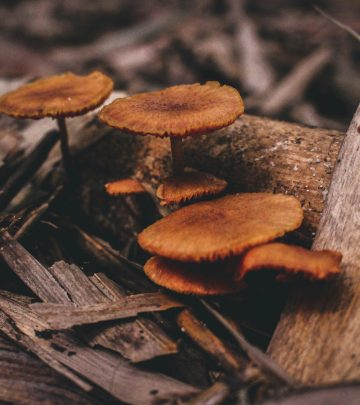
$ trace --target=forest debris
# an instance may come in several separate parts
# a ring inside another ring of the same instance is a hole
[[[269,115],[276,115],[283,111],[283,109],[293,104],[302,98],[304,92],[309,84],[330,60],[332,56],[332,50],[327,47],[321,47],[316,50],[298,63],[292,71],[273,87],[271,91],[268,92],[269,95],[267,99],[259,101],[261,104],[260,109],[261,113]]]
[[[76,325],[80,325],[96,323],[103,321],[129,318],[137,316],[139,313],[148,312],[164,311],[173,308],[178,308],[185,305],[161,293],[145,293],[143,294],[130,295],[122,298],[117,298],[116,301],[89,305],[75,306],[77,307],[67,305],[38,303],[32,304],[31,307],[48,325],[47,329],[61,330],[70,328]]]
[[[189,401],[188,405],[219,405],[224,404],[231,391],[228,385],[220,381],[216,381],[212,386],[205,390],[204,390],[192,399]]]
[[[329,14],[325,12],[319,6],[315,5],[314,4],[314,9],[318,12],[324,17],[345,31],[358,41],[360,41],[360,34],[358,33],[353,29],[347,25],[336,19]]]
[[[9,266],[41,300],[48,303],[86,305],[97,303],[111,302],[111,300],[93,284],[77,266],[61,262],[56,263],[48,269],[43,266],[6,232],[0,234],[0,253]],[[117,325],[100,327],[92,335],[91,340],[101,342],[101,345],[120,352],[124,357],[134,361],[142,361],[157,356],[176,352],[176,344],[156,325],[150,320],[140,318],[139,320],[122,322]],[[120,344],[116,343],[115,336]],[[123,341],[128,342],[123,345]]]
[[[4,403],[12,403],[32,405],[36,405],[43,403],[52,399],[61,403],[70,403],[76,405],[99,405],[99,401],[94,398],[90,398],[86,393],[64,378],[44,363],[22,348],[18,345],[9,340],[1,334],[0,339],[0,401]]]
[[[258,94],[262,94],[268,90],[274,83],[275,77],[271,64],[267,60],[265,49],[265,45],[258,35],[257,31],[257,27],[253,21],[246,15],[244,8],[244,1],[234,0],[230,0],[230,7],[231,17],[234,28],[234,46],[238,59],[238,72],[242,86],[249,92],[254,95]]]
[[[6,298],[0,298],[0,309],[6,313],[8,318],[3,318],[0,327],[9,337],[20,343],[22,339],[26,339],[28,343],[28,348],[35,353],[40,350],[52,361],[61,365],[62,369],[56,368],[65,375],[65,370],[69,369],[84,377],[88,380],[104,389],[121,401],[132,404],[151,404],[162,399],[187,398],[197,392],[195,388],[161,374],[142,371],[129,364],[118,355],[107,351],[86,347],[73,333],[57,333],[46,337],[36,332],[36,326],[42,326],[41,322],[32,310],[14,300]],[[16,328],[17,333],[10,333],[7,329],[9,325]],[[53,367],[53,363],[48,361],[49,365]]]
[[[4,210],[11,200],[18,192],[33,176],[47,158],[49,153],[59,138],[58,132],[53,130],[46,133],[42,140],[34,148],[25,159],[12,176],[7,181],[3,186],[0,192],[0,210]]]
[[[181,311],[177,318],[177,323],[181,329],[186,334],[225,369],[232,372],[238,369],[244,365],[240,358],[234,355],[230,349],[211,331],[207,328],[205,324],[195,317],[193,313],[189,308]]]
[[[229,331],[238,343],[241,348],[247,355],[260,369],[274,378],[278,381],[284,383],[289,386],[294,386],[295,384],[289,375],[277,364],[268,356],[259,349],[248,342],[243,335],[239,329],[234,326],[232,322],[231,322],[211,305],[202,299],[201,301],[204,306],[218,321],[223,327]]]

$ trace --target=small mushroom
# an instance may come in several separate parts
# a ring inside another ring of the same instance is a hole
[[[263,269],[272,269],[285,272],[287,277],[297,273],[307,278],[320,280],[334,276],[340,272],[340,263],[343,255],[340,252],[328,250],[316,251],[308,250],[298,246],[289,245],[281,243],[269,243],[252,248],[243,255],[239,267],[238,279],[242,279],[250,272]]]
[[[212,175],[207,173],[204,173],[187,168],[186,168],[181,174],[165,179],[164,183],[159,186],[156,193],[157,197],[165,203],[163,204],[178,203],[207,195],[212,195],[219,194],[227,187],[227,182]]]
[[[0,112],[16,118],[23,118],[40,119],[46,117],[50,117],[57,119],[64,167],[68,177],[70,172],[70,154],[68,142],[68,135],[65,118],[81,115],[89,111],[94,109],[104,102],[111,92],[113,88],[113,82],[109,77],[96,71],[86,76],[79,76],[71,73],[67,73],[38,80],[22,86],[18,89],[8,93],[0,97]]]
[[[139,94],[129,97],[116,100],[102,109],[99,115],[100,120],[110,126],[126,132],[143,135],[151,135],[159,137],[170,137],[173,169],[173,177],[165,179],[164,183],[157,193],[165,202],[180,201],[208,194],[213,194],[223,190],[225,182],[220,187],[218,181],[216,187],[209,185],[209,175],[199,172],[193,184],[184,172],[183,141],[185,137],[205,134],[224,127],[234,122],[238,116],[242,114],[244,110],[243,102],[237,90],[229,86],[221,85],[217,82],[209,82],[203,85],[198,84],[174,86],[161,91]],[[182,186],[181,179],[185,179],[186,186]]]
[[[271,241],[300,227],[303,217],[303,212],[299,201],[292,196],[267,193],[245,193],[243,194],[230,195],[211,201],[199,202],[178,210],[149,226],[138,235],[138,241],[141,247],[154,255],[160,256],[179,261],[192,262],[213,261],[240,254],[254,246]]]
[[[234,265],[234,261],[229,261],[212,264],[213,263],[199,264],[179,262],[157,256],[148,259],[144,267],[144,272],[152,281],[161,286],[168,289],[182,294],[207,295],[231,294],[242,290],[246,286],[240,281],[236,281],[234,272],[238,268]]]
[[[110,195],[117,196],[135,194],[139,194],[146,193],[145,189],[140,182],[134,179],[120,179],[122,180],[118,180],[105,184],[105,186],[106,192]]]

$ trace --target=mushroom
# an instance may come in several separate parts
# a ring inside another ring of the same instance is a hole
[[[320,280],[328,278],[337,274],[340,272],[340,263],[343,255],[340,252],[328,250],[316,251],[308,250],[298,246],[289,245],[281,243],[271,243],[263,245],[257,246],[249,250],[243,255],[239,266],[238,279],[242,279],[250,272],[263,269],[273,269],[278,271],[282,270],[288,275],[299,273],[307,278]]]
[[[234,272],[236,268],[233,261],[227,262],[199,264],[179,262],[157,256],[148,259],[144,267],[144,272],[152,281],[161,286],[168,289],[182,294],[205,295],[215,295],[235,293],[245,288],[245,284],[241,280],[237,281]]]
[[[118,180],[105,184],[105,188],[107,193],[114,196],[121,195],[139,194],[146,193],[145,189],[139,181],[129,178],[131,179],[124,179]]]
[[[22,86],[18,89],[8,93],[0,97],[0,112],[16,118],[23,118],[40,119],[46,117],[51,117],[57,120],[59,132],[63,162],[66,173],[69,177],[71,162],[68,141],[68,135],[65,118],[81,115],[97,107],[104,102],[111,92],[113,88],[113,82],[109,77],[97,71],[85,76],[79,76],[72,73],[66,73],[38,80]]]
[[[199,172],[195,175],[184,172],[183,139],[189,136],[204,134],[224,127],[234,122],[244,111],[243,103],[238,91],[229,86],[221,85],[217,82],[208,82],[203,85],[198,84],[173,86],[163,90],[154,92],[137,94],[133,96],[116,100],[102,109],[99,115],[100,120],[110,126],[126,132],[143,135],[151,135],[159,137],[170,137],[173,172],[173,176],[165,180],[158,190],[157,195],[166,202],[177,202],[209,194],[215,194],[222,191],[226,186],[226,182],[204,173]]]
[[[214,295],[235,293],[247,288],[248,282],[247,276],[256,270],[275,271],[276,280],[283,281],[289,279],[296,274],[312,280],[323,280],[332,277],[340,272],[341,253],[329,250],[317,251],[311,251],[298,246],[288,245],[281,243],[270,243],[251,248],[242,255],[211,263],[207,262],[199,263],[186,263],[157,256],[150,258],[144,266],[144,272],[153,282],[165,288],[184,294],[207,295]]]
[[[178,210],[149,226],[138,235],[138,241],[141,247],[152,254],[179,261],[192,262],[213,261],[240,254],[253,246],[268,242],[298,228],[303,220],[303,213],[300,203],[295,197],[281,194],[261,193],[246,193],[226,196],[215,200],[196,203]]]

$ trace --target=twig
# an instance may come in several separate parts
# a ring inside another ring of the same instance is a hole
[[[239,0],[231,0],[231,13],[235,31],[234,38],[234,45],[239,63],[239,72],[242,84],[250,93],[257,94],[263,93],[271,87],[275,78],[274,73],[271,66],[268,62],[266,58],[265,48],[257,33],[256,27],[253,21],[245,13],[243,1]]]
[[[329,14],[322,10],[319,6],[313,4],[313,8],[324,17],[345,31],[358,41],[360,41],[360,34],[358,33],[353,29],[347,25],[336,19]]]
[[[287,373],[282,369],[268,356],[260,350],[254,346],[250,344],[240,332],[236,329],[233,326],[221,313],[216,310],[204,300],[200,300],[204,306],[231,334],[236,340],[242,349],[249,357],[249,358],[263,370],[272,376],[277,380],[290,386],[295,386],[295,383]]]
[[[14,236],[15,239],[21,239],[38,220],[48,211],[54,201],[59,195],[63,189],[63,187],[59,185],[46,201],[42,203],[38,206],[31,210],[27,215],[25,220],[20,227],[16,232]]]
[[[318,49],[298,63],[298,65],[270,91],[268,91],[269,97],[264,101],[260,101],[261,105],[260,111],[264,114],[271,115],[279,114],[283,109],[293,104],[300,99],[311,80],[317,75],[330,60],[333,52],[327,47],[323,47]]]
[[[49,153],[59,138],[58,137],[58,131],[49,131],[29,155],[21,165],[16,172],[5,184],[3,188],[0,192],[0,210],[4,210],[12,199],[37,171],[46,159]]]
[[[224,368],[231,372],[237,370],[243,366],[242,361],[235,356],[227,346],[196,317],[191,310],[185,309],[177,316],[177,322],[182,331],[185,333],[206,352],[212,357],[216,359]]]

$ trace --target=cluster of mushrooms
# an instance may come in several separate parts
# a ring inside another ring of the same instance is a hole
[[[246,287],[246,278],[249,273],[258,270],[272,270],[279,280],[300,274],[311,279],[325,279],[340,272],[341,253],[333,251],[311,251],[279,242],[279,238],[299,227],[304,216],[299,202],[292,196],[267,193],[243,193],[195,203],[181,208],[149,226],[138,235],[138,241],[141,247],[153,255],[144,266],[145,274],[158,285],[180,293],[204,295],[213,295],[234,293]],[[178,85],[159,91],[139,94],[129,97],[117,99],[101,109],[99,119],[107,125],[128,133],[161,137],[170,137],[173,172],[171,176],[163,180],[156,193],[162,205],[182,203],[223,193],[228,183],[210,174],[197,171],[184,166],[183,138],[207,133],[229,126],[244,112],[244,106],[240,95],[234,88],[214,82],[208,82],[204,84]],[[65,118],[81,115],[100,106],[112,92],[113,83],[110,78],[98,71],[85,76],[80,76],[69,73],[35,81],[0,97],[0,112],[18,118],[38,119],[46,117],[57,118],[65,173],[71,177],[71,159]],[[112,195],[126,195],[146,192],[144,186],[134,179],[122,179],[105,185],[106,191]]]

